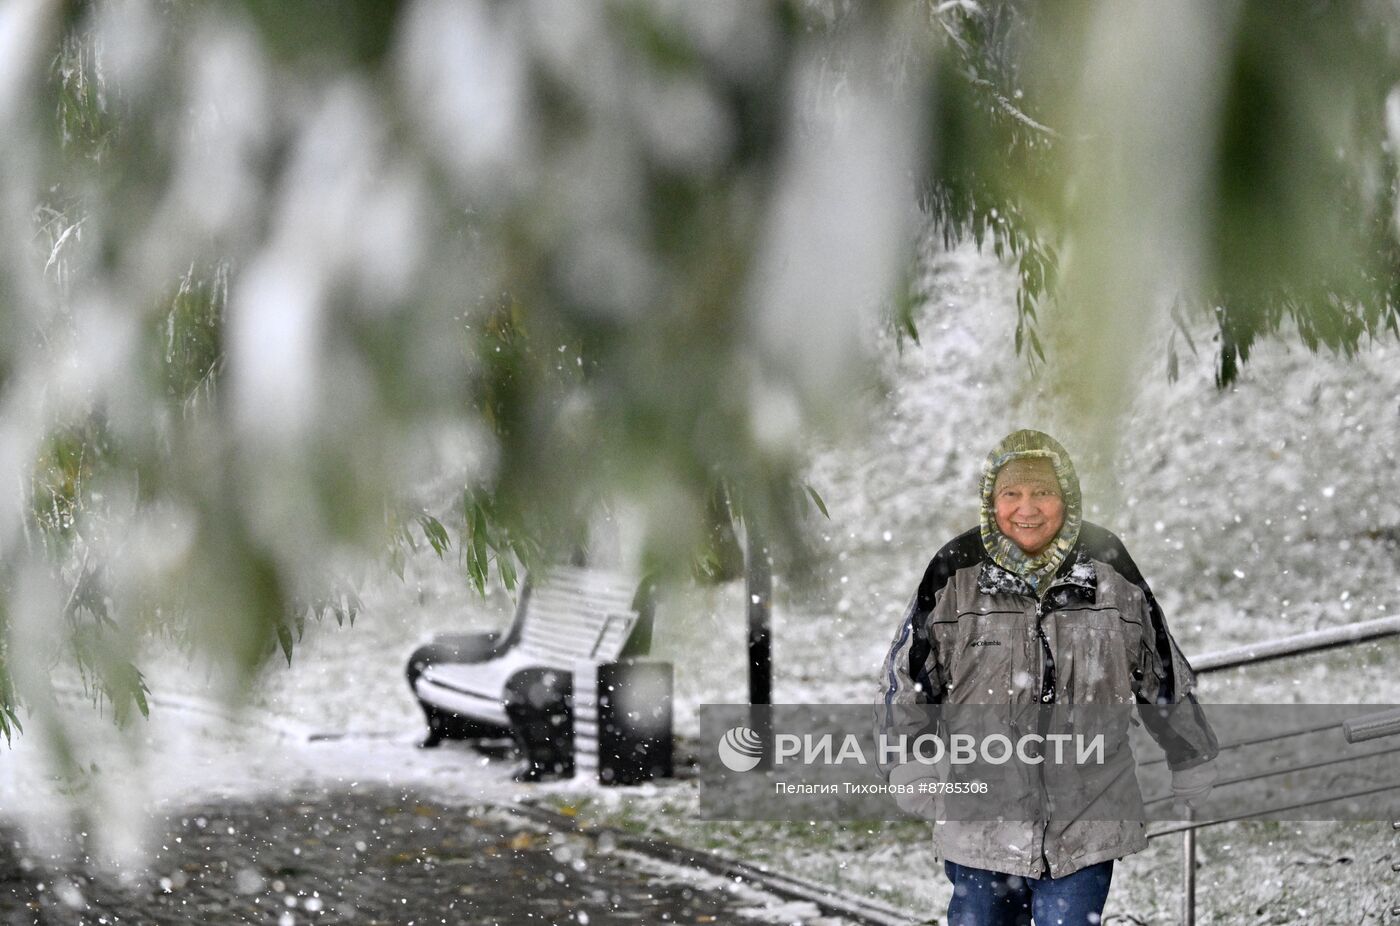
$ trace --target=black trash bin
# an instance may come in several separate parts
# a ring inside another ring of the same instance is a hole
[[[574,672],[574,726],[577,770],[606,785],[626,785],[673,776],[673,674],[670,662],[627,660],[593,666],[582,666]]]

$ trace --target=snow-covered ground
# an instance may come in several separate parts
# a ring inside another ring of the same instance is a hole
[[[1399,345],[1387,340],[1349,361],[1283,344],[1262,345],[1232,389],[1219,393],[1212,384],[1209,330],[1197,329],[1201,357],[1185,356],[1181,381],[1168,384],[1163,361],[1143,370],[1114,448],[1086,448],[1080,463],[1090,517],[1120,533],[1161,600],[1177,639],[1188,654],[1395,613],[1400,607]],[[511,765],[459,748],[414,750],[423,725],[401,675],[408,653],[434,631],[501,627],[511,610],[503,592],[483,602],[469,592],[457,566],[425,552],[410,561],[404,582],[390,576],[364,591],[365,608],[354,627],[311,626],[291,665],[273,664],[236,728],[201,707],[207,679],[172,653],[151,652],[145,666],[156,693],[151,719],[122,734],[100,720],[83,726],[74,754],[114,852],[130,851],[145,808],[220,794],[365,780],[475,801],[531,800],[773,865],[795,875],[883,898],[931,915],[946,906],[946,886],[922,825],[694,823],[695,788],[684,781],[617,791],[575,782],[530,787],[510,782]],[[1065,439],[1074,429],[1011,349],[1013,279],[991,259],[965,249],[930,260],[919,344],[885,342],[884,388],[865,396],[850,432],[814,452],[811,478],[832,516],[817,524],[828,559],[822,582],[798,589],[779,584],[774,622],[776,702],[866,703],[895,624],[928,559],[943,541],[976,522],[976,477],[987,448],[1016,427],[1039,427]],[[1354,922],[1385,916],[1400,896],[1391,865],[1400,850],[1389,824],[1257,824],[1220,827],[1201,836],[1203,922]],[[661,606],[654,653],[675,663],[678,733],[695,736],[698,705],[745,700],[743,589],[736,586],[680,590]],[[1400,643],[1391,641],[1201,678],[1202,699],[1217,702],[1400,702]],[[1169,837],[1119,866],[1109,910],[1144,922],[1173,922],[1179,883],[1179,840]],[[26,736],[0,761],[0,806],[42,835],[73,821],[53,786],[36,737]],[[354,735],[309,743],[314,733]]]

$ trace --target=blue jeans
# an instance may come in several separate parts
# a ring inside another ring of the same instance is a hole
[[[1099,923],[1109,890],[1114,863],[1111,859],[1058,878],[1024,878],[945,861],[945,870],[955,889],[948,911],[948,926],[1030,926],[1033,914],[1035,926],[1081,926]]]

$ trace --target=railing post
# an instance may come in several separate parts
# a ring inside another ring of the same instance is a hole
[[[1389,912],[1392,917],[1400,917],[1400,903],[1396,903],[1391,907]],[[1400,820],[1394,820],[1391,825],[1393,830],[1400,831]],[[1392,863],[1391,870],[1400,872],[1400,862]]]
[[[1182,922],[1183,926],[1195,926],[1196,861],[1196,837],[1194,829],[1188,828],[1183,833],[1183,867]],[[1194,815],[1188,807],[1186,815],[1188,824]]]
[[[773,585],[772,566],[762,532],[755,526],[751,516],[745,519],[746,533],[746,576],[749,679],[750,725],[759,736],[763,746],[763,755],[757,768],[766,771],[772,768],[773,748],[771,713],[772,663],[771,614]]]

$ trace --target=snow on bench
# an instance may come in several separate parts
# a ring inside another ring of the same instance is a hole
[[[409,665],[410,684],[430,719],[429,746],[450,735],[453,720],[468,720],[467,733],[508,733],[512,723],[507,711],[511,683],[530,669],[553,669],[568,675],[581,666],[590,667],[613,662],[625,655],[644,654],[649,647],[652,614],[649,597],[640,610],[634,606],[636,582],[618,573],[574,567],[555,567],[539,582],[525,582],[510,632],[500,641],[495,634],[478,636],[453,660],[451,650],[424,655],[432,646],[417,651]],[[434,714],[449,716],[434,725]]]

